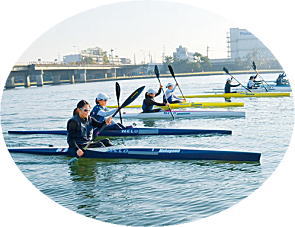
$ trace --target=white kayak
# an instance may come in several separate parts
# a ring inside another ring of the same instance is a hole
[[[275,92],[292,92],[292,90],[290,86],[267,86],[263,87],[264,86],[253,89],[249,89],[254,93],[258,93]],[[247,92],[247,90],[245,88],[241,87],[232,87],[231,90],[231,92]],[[220,88],[218,89],[213,89],[213,92],[223,93],[224,91],[225,90]]]
[[[144,113],[127,113],[123,112],[122,115],[123,118],[127,118],[146,119],[170,119],[172,118],[171,113],[173,114],[174,118],[216,118],[237,117],[245,117],[245,112],[231,111],[170,111],[160,111],[162,112]],[[117,118],[120,115],[116,115]]]

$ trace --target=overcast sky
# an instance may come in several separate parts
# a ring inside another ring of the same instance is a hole
[[[137,64],[148,59],[150,54],[154,62],[161,62],[163,52],[167,55],[171,56],[176,47],[180,45],[187,47],[190,52],[199,52],[206,56],[206,49],[209,45],[209,58],[222,58],[227,57],[226,38],[226,34],[233,25],[228,22],[222,17],[190,6],[177,3],[152,1],[138,1],[136,2],[130,2],[120,3],[104,6],[76,15],[56,25],[52,29],[40,36],[27,50],[21,57],[18,62],[36,61],[39,57],[44,61],[52,61],[68,54],[76,53],[80,50],[92,47],[100,47],[107,51],[114,48],[114,55],[130,58],[133,62],[135,54]]]

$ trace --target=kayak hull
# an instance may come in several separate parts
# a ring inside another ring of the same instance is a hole
[[[260,87],[256,89],[249,89],[254,93],[258,93],[275,92],[292,92],[292,90],[290,86],[272,86],[270,87],[266,86],[266,90],[264,87]],[[245,89],[243,88],[235,88],[235,87],[230,90],[233,92],[245,92]],[[223,93],[224,91],[224,89],[213,89],[213,92]]]
[[[105,130],[101,132],[99,136],[134,136],[155,135],[187,135],[218,134],[232,134],[232,130],[225,130],[203,129],[180,129],[158,128],[126,128],[128,129],[116,130]],[[40,130],[24,131],[10,130],[12,131],[8,131],[8,133],[13,134],[45,134],[62,135],[66,135],[68,131],[64,130]]]
[[[170,119],[172,118],[171,113],[173,114],[174,118],[216,118],[237,117],[245,117],[245,112],[229,111],[170,111],[160,111],[162,112],[144,113],[122,113],[122,117],[124,118],[141,119]]]
[[[244,105],[244,103],[238,102],[186,102],[182,103],[171,104],[168,106],[172,109],[185,108],[219,108],[238,107],[243,107]],[[141,105],[132,105],[125,107],[126,108],[140,108],[143,106]],[[169,108],[165,106],[156,106],[157,108],[161,108],[166,110]],[[109,108],[118,108],[118,106],[106,106]]]
[[[210,160],[229,161],[252,162],[260,162],[261,153],[249,152],[228,151],[214,150],[202,150],[196,149],[174,148],[142,148],[138,147],[126,148],[116,148],[112,147],[108,148],[93,149],[85,151],[83,157],[86,158],[109,159],[137,159],[172,160]],[[18,148],[8,148],[9,152],[14,153],[23,153],[39,155],[61,155],[68,156],[68,148],[59,148],[49,147],[37,148],[39,147],[32,148],[28,148],[20,147]]]
[[[187,98],[219,98],[217,97],[225,98],[229,98],[234,97],[238,98],[255,97],[287,97],[291,95],[289,92],[275,92],[261,93],[257,93],[246,92],[242,93],[229,93],[215,94],[211,94],[189,95],[184,97]]]

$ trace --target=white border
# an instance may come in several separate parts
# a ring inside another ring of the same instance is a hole
[[[23,1],[12,0],[0,2],[0,21],[1,25],[0,46],[0,57],[1,95],[6,77],[17,59],[34,40],[56,24],[69,17],[86,10],[105,4],[122,1],[91,0],[85,1],[75,0],[67,1],[55,0],[45,1],[29,0]],[[272,51],[282,64],[293,85],[295,80],[295,67],[293,54],[295,49],[293,43],[295,39],[293,21],[295,21],[292,1],[249,0],[243,1],[225,0],[221,1],[215,0],[178,0],[173,2],[187,3],[216,13],[226,17],[232,21],[236,21],[240,26],[247,28],[261,39]],[[1,135],[0,168],[0,215],[0,226],[74,226],[97,226],[98,221],[90,219],[62,207],[50,200],[36,189],[22,174],[15,165],[9,154],[5,152],[5,144]],[[295,172],[294,143],[295,137],[293,132],[292,143],[282,162],[272,176],[251,196],[229,209],[211,217],[197,221],[197,226],[225,226],[229,227],[244,226],[295,226],[294,212],[295,196],[294,176]],[[196,224],[190,223],[185,226],[193,226]],[[102,224],[108,227],[109,224]]]

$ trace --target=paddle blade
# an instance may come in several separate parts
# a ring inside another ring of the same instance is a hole
[[[253,61],[252,65],[254,70],[256,70],[256,65],[254,61]]]
[[[73,164],[78,161],[78,158],[74,157],[72,158],[68,161],[69,166],[70,165],[74,165]]]
[[[116,82],[116,95],[118,101],[120,97],[120,86],[118,82]]]
[[[227,68],[225,67],[223,67],[223,71],[227,73],[228,74],[230,74]]]
[[[120,105],[120,101],[119,103],[120,97],[120,86],[118,82],[116,82],[116,93],[118,108]],[[120,123],[123,124],[122,118],[121,111],[119,111],[120,119]]]
[[[155,67],[154,71],[157,77],[158,79],[160,74],[159,71],[158,66],[156,64]]]
[[[172,76],[175,77],[174,75],[174,71],[171,65],[168,65],[169,70]]]
[[[113,118],[120,110],[121,109],[125,107],[131,103],[141,94],[145,87],[146,86],[143,86],[139,88],[130,95],[124,102],[116,111],[112,116]]]

